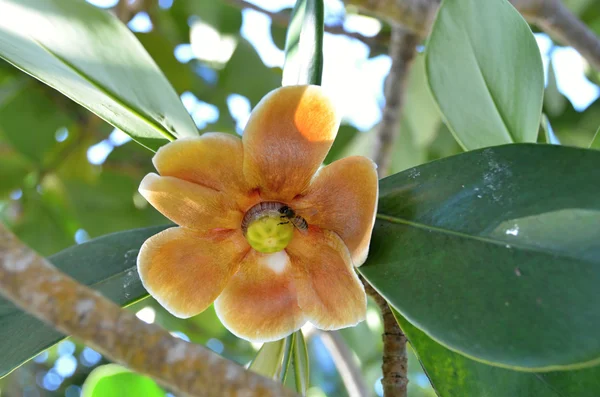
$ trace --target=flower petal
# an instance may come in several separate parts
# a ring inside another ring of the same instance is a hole
[[[223,193],[209,188],[172,177],[162,177],[151,173],[146,175],[140,184],[139,191],[155,208],[168,218],[179,225],[200,231],[206,231],[217,228],[228,229],[239,228],[244,214],[238,209],[234,202]]]
[[[365,319],[367,299],[364,289],[353,268],[348,250],[339,236],[332,232],[311,227],[306,234],[298,232],[286,249],[291,260],[295,276],[295,283],[298,295],[298,303],[308,320],[318,328],[330,330],[353,326]]]
[[[358,156],[353,156],[336,161],[320,170],[309,187],[299,199],[293,201],[291,205],[297,213],[305,218],[308,224],[318,226],[323,229],[332,230],[340,236],[350,251],[354,266],[360,266],[365,262],[367,255],[376,213],[378,194],[378,179],[375,165],[369,158]]]
[[[225,193],[239,202],[243,202],[248,191],[243,175],[243,148],[241,139],[233,135],[222,133],[206,133],[201,136],[178,139],[160,148],[153,158],[154,165],[160,175],[174,177],[205,186]]]
[[[306,322],[297,302],[297,297],[288,255],[283,251],[270,254],[262,254],[252,249],[243,260],[239,271],[231,279],[222,293],[215,302],[215,310],[222,323],[234,334],[249,341],[258,342],[266,342],[280,339],[297,330]]]
[[[205,310],[221,292],[231,277],[237,270],[244,255],[250,249],[240,231],[223,231],[204,235],[186,228],[175,227],[166,230],[150,238],[142,245],[137,261],[138,270],[143,285],[157,301],[175,316],[185,318],[195,315]]]
[[[307,187],[312,177],[321,164],[330,148],[339,128],[339,120],[332,103],[318,86],[286,86],[273,91],[263,98],[252,112],[243,134],[244,156],[244,173],[251,187],[259,188],[264,199],[288,201]]]

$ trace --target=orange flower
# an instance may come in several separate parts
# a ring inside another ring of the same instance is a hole
[[[228,134],[208,133],[199,137],[180,139],[161,147],[152,160],[160,175],[149,174],[142,180],[139,191],[155,208],[180,226],[168,229],[148,239],[142,247],[138,259],[138,268],[142,282],[151,295],[174,315],[185,318],[202,312],[214,302],[217,314],[224,325],[235,335],[251,341],[273,341],[284,337],[297,330],[308,321],[322,329],[329,330],[352,326],[363,320],[366,313],[366,294],[352,266],[360,266],[366,258],[375,215],[378,192],[377,176],[374,163],[365,157],[348,157],[319,169],[336,135],[339,122],[331,103],[318,86],[287,86],[270,92],[254,109],[241,139]]]

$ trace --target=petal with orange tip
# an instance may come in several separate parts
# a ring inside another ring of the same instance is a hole
[[[301,197],[293,201],[291,205],[309,224],[333,231],[340,236],[350,251],[354,266],[360,266],[365,262],[367,255],[376,213],[378,194],[378,178],[375,165],[370,159],[360,156],[353,156],[336,161],[320,170],[311,184]]]
[[[307,187],[312,177],[322,163],[334,140],[339,126],[339,120],[332,103],[319,86],[287,86],[276,89],[264,97],[252,112],[243,134],[244,156],[244,174],[251,186],[260,189],[261,195],[264,199],[288,201]]]
[[[207,231],[213,229],[230,229],[239,228],[244,214],[238,209],[233,200],[223,193],[207,187],[172,177],[164,177],[151,173],[144,177],[138,189],[142,196],[159,211],[168,218],[179,225],[199,231]]]
[[[290,261],[285,251],[269,254],[263,254],[252,249],[243,260],[238,271],[215,302],[215,310],[220,320],[231,332],[237,336],[253,342],[267,342],[280,339],[299,329],[306,321],[298,305],[296,292]]]
[[[186,228],[175,227],[166,230],[150,238],[142,246],[136,262],[142,283],[151,295],[164,307],[175,316],[185,318],[196,315],[210,306],[239,267],[242,258],[250,248],[240,231],[224,231],[202,234]]]
[[[367,300],[364,289],[353,268],[348,250],[339,236],[332,232],[319,230],[318,228],[310,228],[307,233],[298,233],[286,249],[290,257],[294,271],[296,288],[298,292],[298,303],[308,320],[318,328],[326,330],[332,330],[356,325],[365,319]]]
[[[153,158],[154,165],[160,175],[174,177],[205,186],[223,192],[237,200],[242,199],[247,190],[242,171],[243,157],[243,146],[240,138],[229,134],[221,133],[206,133],[201,136],[178,139],[163,146],[158,150]]]

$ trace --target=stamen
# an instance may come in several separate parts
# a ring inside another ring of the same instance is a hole
[[[276,202],[261,202],[247,211],[241,225],[242,230],[250,245],[259,252],[268,253],[278,252],[286,248],[293,236],[294,230],[294,225],[281,210],[289,207],[282,203]]]

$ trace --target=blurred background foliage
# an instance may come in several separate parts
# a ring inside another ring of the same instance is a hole
[[[53,254],[67,247],[107,233],[168,222],[136,192],[140,179],[153,170],[151,152],[130,141],[128,137],[45,85],[0,60],[0,219],[14,230],[20,238],[43,255]],[[293,1],[193,0],[89,0],[93,4],[116,13],[129,26],[172,83],[201,132],[218,131],[240,135],[250,111],[266,93],[280,85],[285,32]],[[385,23],[345,8],[340,0],[326,2],[325,66],[323,84],[339,106],[345,119],[326,163],[353,154],[369,155],[383,100],[382,85],[391,61],[386,55],[391,27]],[[591,70],[577,52],[542,33],[536,33],[548,80],[543,107],[555,136],[562,144],[587,147],[600,123],[600,72]],[[463,151],[441,121],[425,82],[422,56],[418,55],[409,78],[407,99],[402,116],[402,130],[394,150],[393,173],[433,160]],[[66,340],[45,352],[0,381],[1,397],[80,396],[82,382],[94,367],[107,362],[90,348]],[[171,316],[149,298],[131,307],[145,321],[157,322],[178,335],[205,346],[245,366],[260,347],[238,339],[222,327],[212,309],[185,322]],[[370,307],[366,323],[340,331],[371,395],[380,395],[381,323],[376,307]],[[348,396],[341,376],[317,331],[308,338],[311,361],[311,396]],[[568,0],[564,2],[589,26],[600,35],[600,0]],[[411,353],[410,397],[422,397],[435,395]]]

